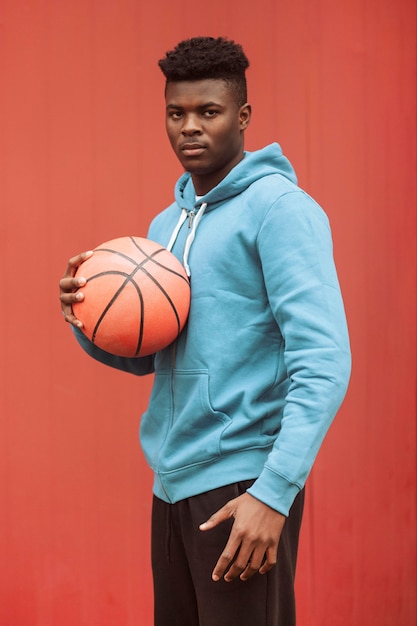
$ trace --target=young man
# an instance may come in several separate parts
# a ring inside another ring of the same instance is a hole
[[[81,323],[73,316],[72,303],[83,298],[84,279],[74,279],[76,268],[91,252],[73,257],[60,283],[62,308],[67,322],[73,324],[78,342],[91,356],[111,366],[141,375],[156,372],[149,406],[141,421],[141,442],[148,461],[155,473],[152,530],[152,562],[154,578],[156,626],[291,626],[295,624],[294,581],[298,540],[303,504],[303,486],[324,437],[344,397],[350,373],[350,352],[344,311],[332,255],[331,236],[327,218],[320,207],[297,185],[295,173],[276,143],[252,153],[244,151],[244,134],[252,114],[247,102],[245,72],[249,63],[240,45],[222,38],[199,37],[181,42],[158,63],[166,78],[166,128],[170,143],[185,171],[175,187],[175,202],[152,221],[148,236],[172,250],[183,262],[191,278],[192,301],[187,326],[174,344],[149,358],[129,359],[114,357],[93,346],[80,331]]]

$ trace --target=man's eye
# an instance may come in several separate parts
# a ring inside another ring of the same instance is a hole
[[[212,117],[216,116],[218,112],[215,110],[206,110],[204,113],[205,116],[208,117]]]
[[[182,117],[182,113],[179,111],[173,111],[170,113],[170,117],[173,119],[180,119]]]

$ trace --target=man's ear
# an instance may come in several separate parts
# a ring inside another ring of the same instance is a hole
[[[245,130],[249,124],[251,117],[251,105],[247,103],[246,103],[240,108],[239,113],[239,117],[241,130]]]

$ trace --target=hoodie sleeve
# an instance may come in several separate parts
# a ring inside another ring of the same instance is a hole
[[[333,258],[331,233],[326,214],[304,191],[298,190],[286,194],[270,208],[258,236],[258,246],[269,302],[285,343],[284,362],[290,380],[280,431],[262,472],[249,491],[254,496],[286,516],[297,493],[304,485],[326,433],[344,398],[350,376],[351,362],[348,334],[344,308]]]
[[[153,355],[144,357],[134,358],[121,357],[113,355],[99,348],[90,341],[79,329],[73,327],[74,336],[81,347],[89,356],[106,365],[123,371],[129,373],[137,375],[144,375],[152,373],[154,371],[153,360]]]

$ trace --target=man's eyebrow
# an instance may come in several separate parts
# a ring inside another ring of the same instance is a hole
[[[219,107],[223,106],[217,102],[213,101],[208,101],[197,106],[197,108],[201,109],[213,106]],[[173,103],[168,103],[166,107],[168,109],[181,109],[185,108],[182,105]]]
[[[223,106],[219,103],[214,101],[209,101],[200,106],[203,107],[207,107],[214,106],[218,107]]]

